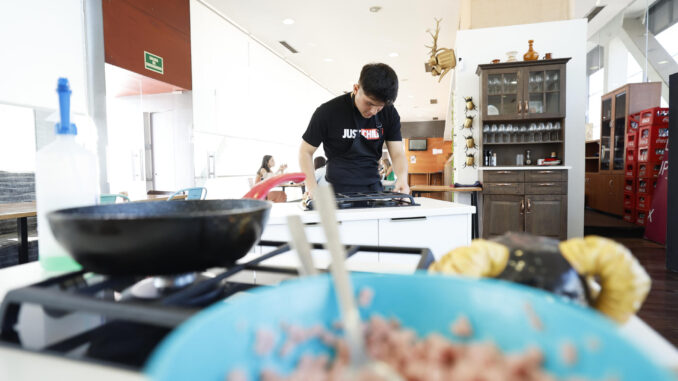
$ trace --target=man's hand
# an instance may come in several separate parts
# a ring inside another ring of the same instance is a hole
[[[406,179],[398,178],[395,183],[394,188],[394,192],[408,194],[410,193],[410,189]]]

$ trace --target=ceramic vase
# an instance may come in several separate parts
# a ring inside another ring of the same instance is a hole
[[[539,55],[537,52],[533,50],[533,44],[534,40],[530,40],[528,41],[529,45],[529,48],[527,52],[523,55],[524,61],[528,61],[537,60],[539,59]]]

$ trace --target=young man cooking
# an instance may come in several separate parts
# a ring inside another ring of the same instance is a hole
[[[389,152],[397,178],[394,191],[408,194],[410,190],[407,181],[407,162],[402,141],[400,118],[393,104],[397,96],[398,86],[398,78],[393,69],[384,63],[366,64],[362,69],[358,83],[353,86],[353,91],[335,98],[323,104],[316,109],[304,134],[299,153],[299,161],[301,169],[306,175],[307,196],[311,198],[317,185],[314,174],[313,155],[322,142],[327,159],[326,180],[331,183],[335,192],[359,192],[382,191],[382,187],[378,166],[384,141]]]

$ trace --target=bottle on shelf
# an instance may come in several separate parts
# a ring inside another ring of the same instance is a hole
[[[55,140],[37,151],[36,163],[36,195],[39,243],[39,260],[43,268],[48,271],[71,271],[80,269],[80,267],[54,238],[47,217],[48,213],[58,209],[96,204],[99,198],[97,157],[76,142],[77,128],[70,120],[70,100],[71,92],[67,78],[59,78],[57,92],[59,96],[60,122],[55,125]]]
[[[525,152],[525,165],[530,166],[528,165],[532,165],[531,152],[531,150],[530,149],[526,149]]]

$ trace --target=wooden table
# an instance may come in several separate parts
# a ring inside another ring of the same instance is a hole
[[[459,187],[440,185],[413,185],[409,187],[412,195],[416,197],[420,197],[422,193],[445,192],[466,192],[471,193],[471,205],[475,207],[476,211],[472,216],[472,238],[479,238],[478,215],[477,194],[482,191],[482,187]]]
[[[303,182],[297,183],[293,183],[289,182],[291,183],[286,183],[278,185],[280,187],[281,187],[283,192],[284,192],[286,187],[300,187],[303,195],[305,192],[305,183]]]
[[[169,195],[147,195],[147,198],[143,199],[135,200],[132,201],[167,201],[169,197]],[[181,195],[177,195],[171,200],[184,200],[188,197],[187,196],[186,194],[179,194]]]
[[[28,238],[27,217],[37,216],[36,203],[34,202],[23,202],[19,203],[12,203],[0,204],[0,220],[17,219],[17,230],[19,241],[19,264],[28,263]]]

